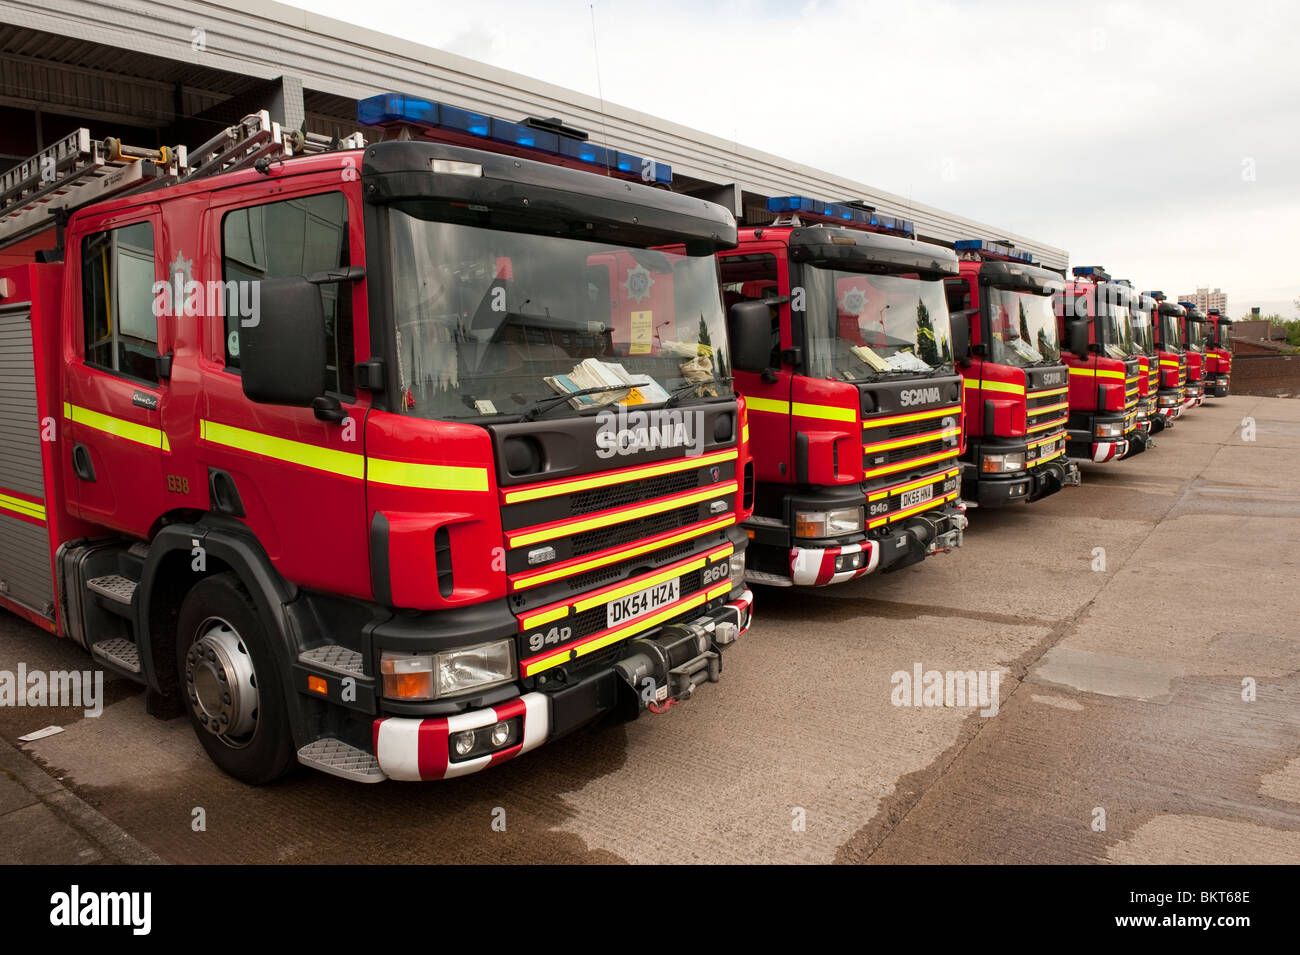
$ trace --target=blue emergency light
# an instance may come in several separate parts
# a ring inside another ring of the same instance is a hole
[[[958,252],[974,252],[982,255],[997,256],[1028,264],[1033,264],[1033,257],[1031,253],[1015,249],[1007,244],[981,239],[966,239],[954,242],[954,249]]]
[[[795,213],[835,220],[866,229],[873,228],[898,232],[908,235],[914,235],[915,229],[914,223],[900,218],[880,215],[868,210],[856,208],[842,203],[831,203],[800,196],[771,197],[767,201],[767,211],[774,213]]]
[[[670,164],[639,157],[580,139],[525,124],[503,120],[403,93],[389,92],[365,98],[358,103],[358,123],[368,126],[387,126],[401,124],[458,132],[513,146],[613,170],[651,182],[668,185],[673,181]]]
[[[1073,275],[1077,278],[1087,277],[1099,282],[1110,281],[1110,275],[1105,271],[1103,267],[1095,266],[1088,266],[1084,267],[1074,267],[1072,270]]]

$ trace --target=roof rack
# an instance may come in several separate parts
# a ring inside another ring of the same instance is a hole
[[[80,128],[0,175],[0,249],[42,232],[85,205],[145,189],[250,167],[263,160],[342,149],[362,148],[366,143],[359,132],[344,138],[295,131],[283,132],[264,109],[246,116],[190,153],[184,146],[149,148],[127,146],[117,139],[93,140],[87,128]]]

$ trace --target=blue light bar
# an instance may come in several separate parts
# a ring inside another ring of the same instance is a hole
[[[974,253],[981,257],[993,257],[1021,262],[1025,264],[1034,264],[1033,256],[1030,252],[1018,250],[1006,244],[982,239],[965,239],[954,242],[954,248],[958,253],[965,252]]]
[[[564,158],[638,178],[647,183],[672,184],[672,170],[669,164],[636,156],[548,130],[496,118],[402,93],[387,92],[361,100],[358,105],[358,123],[368,126],[386,126],[400,124],[453,131],[543,154]]]
[[[439,106],[428,100],[397,93],[383,93],[360,101],[358,105],[358,122],[364,125],[376,126],[397,122],[430,123],[437,125],[439,121]]]
[[[881,215],[841,203],[831,203],[800,196],[771,197],[767,201],[767,211],[774,213],[796,213],[833,220],[840,223],[864,229],[874,229],[898,232],[907,235],[914,235],[915,227],[912,222],[900,218]]]
[[[1085,267],[1075,267],[1071,270],[1075,277],[1089,277],[1099,281],[1110,281],[1110,276],[1101,266],[1087,266]]]

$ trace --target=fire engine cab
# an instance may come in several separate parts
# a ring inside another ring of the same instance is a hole
[[[1061,293],[1065,282],[1059,274],[1034,265],[1031,255],[1005,244],[972,238],[954,243],[960,260],[960,276],[944,280],[955,341],[969,340],[969,351],[955,354],[963,385],[966,450],[962,456],[962,498],[981,507],[999,507],[1017,501],[1034,501],[1080,481],[1078,466],[1066,457],[1066,426],[1069,418],[1068,369],[1062,360],[1052,296]]]
[[[1146,448],[1147,435],[1138,428],[1139,361],[1133,345],[1130,311],[1133,298],[1131,288],[1111,281],[1109,274],[1097,266],[1074,267],[1075,281],[1066,283],[1057,313],[1064,353],[1070,376],[1070,411],[1067,452],[1070,456],[1100,463],[1122,458]]]
[[[160,717],[187,713],[205,750],[222,769],[251,784],[271,781],[297,762],[357,781],[440,779],[480,771],[607,716],[662,712],[720,676],[722,654],[751,624],[741,525],[752,503],[745,404],[735,394],[714,253],[736,244],[735,219],[721,206],[669,192],[670,167],[598,145],[555,119],[508,122],[399,93],[363,100],[358,118],[384,141],[303,136],[256,113],[197,149],[134,150],[80,131],[6,173],[0,184],[0,242],[41,247],[40,261],[0,271],[0,606],[84,647],[99,665],[147,686],[147,708]]]
[[[751,538],[747,568],[749,581],[777,586],[819,586],[843,582],[877,571],[892,571],[961,545],[966,519],[960,497],[958,458],[962,450],[961,389],[953,358],[966,344],[953,342],[942,281],[959,273],[952,250],[916,239],[912,222],[878,214],[866,206],[792,196],[769,198],[765,214],[745,223],[737,249],[719,253],[738,385],[749,409],[756,474],[755,510],[746,526]]]
[[[1205,381],[1206,393],[1215,397],[1227,397],[1230,392],[1230,379],[1232,358],[1231,349],[1231,321],[1215,307],[1207,310],[1206,322],[1203,327],[1205,334],[1205,354],[1206,366]]]
[[[1169,301],[1162,291],[1152,291],[1143,294],[1156,303],[1152,315],[1152,325],[1159,368],[1158,413],[1166,419],[1166,428],[1182,415],[1186,404],[1187,370],[1185,352],[1182,339],[1182,321],[1186,311],[1181,305]]]
[[[1138,352],[1139,364],[1139,420],[1147,422],[1152,436],[1172,426],[1172,419],[1161,413],[1159,394],[1160,372],[1159,355],[1156,347],[1154,329],[1157,318],[1157,303],[1149,294],[1141,293],[1136,295],[1131,314],[1134,344]]]
[[[1185,311],[1181,319],[1181,329],[1186,367],[1186,390],[1185,407],[1198,407],[1203,403],[1206,389],[1207,356],[1205,326],[1207,322],[1206,315],[1194,303],[1185,301],[1178,303]]]

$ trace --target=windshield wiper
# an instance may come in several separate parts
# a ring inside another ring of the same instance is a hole
[[[693,390],[703,387],[716,384],[730,384],[733,380],[732,376],[724,378],[713,378],[706,381],[692,382],[675,390],[663,401],[658,404],[666,408],[673,406],[683,397]]]
[[[628,384],[612,384],[573,391],[547,399],[540,399],[534,402],[521,413],[521,421],[533,421],[551,409],[575,397],[619,390],[627,390],[631,388],[647,386],[652,383],[648,381],[641,381]]]

